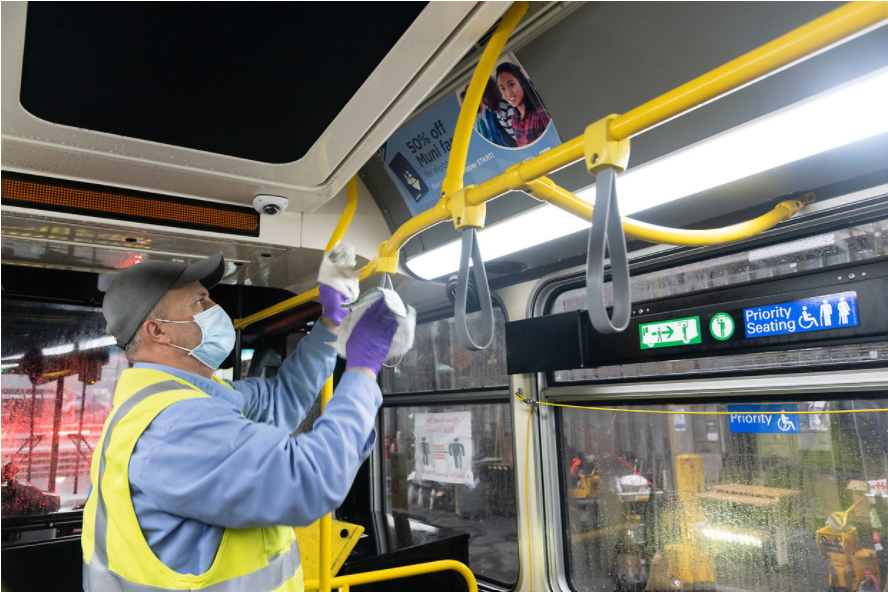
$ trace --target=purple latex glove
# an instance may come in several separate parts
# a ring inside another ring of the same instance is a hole
[[[343,319],[349,314],[349,308],[343,308],[341,305],[348,302],[348,298],[333,288],[322,283],[319,288],[319,297],[323,311],[323,315],[331,320],[338,325],[342,323]]]
[[[346,344],[346,362],[348,367],[360,367],[369,369],[378,374],[389,352],[393,338],[398,328],[396,317],[385,304],[385,300],[381,299],[370,306],[355,326]]]

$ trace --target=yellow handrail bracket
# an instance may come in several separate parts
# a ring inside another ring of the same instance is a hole
[[[628,166],[630,150],[630,142],[628,138],[620,140],[613,135],[610,129],[611,122],[618,118],[618,115],[613,114],[594,123],[587,127],[584,136],[584,147],[586,167],[591,174],[596,174],[608,168],[615,168],[617,172],[623,172]]]
[[[455,192],[451,198],[450,205],[451,216],[456,230],[461,231],[471,228],[475,228],[479,229],[484,227],[486,212],[486,204],[482,203],[477,205],[470,204],[467,200],[468,192],[475,186],[473,185],[461,189]]]
[[[529,189],[558,207],[591,220],[591,206],[560,188],[541,188],[530,183],[586,157],[590,172],[596,173],[610,165],[622,171],[628,163],[628,138],[837,43],[888,19],[888,2],[851,2],[732,61],[622,115],[611,115],[589,126],[584,135],[570,140],[483,183],[465,189],[465,193],[457,197],[456,192],[461,189],[466,155],[474,121],[486,79],[510,34],[528,8],[527,2],[516,2],[504,16],[482,55],[461,108],[441,197],[434,207],[408,220],[379,249],[378,256],[360,271],[363,280],[377,273],[396,273],[398,252],[410,238],[439,223],[453,219],[452,210],[459,212],[457,227],[471,220],[470,226],[483,225],[483,213],[467,214],[469,206],[479,206],[512,190]],[[701,245],[742,239],[765,230],[795,214],[801,206],[799,202],[781,202],[771,213],[751,221],[723,229],[695,231],[662,228],[627,219],[623,220],[626,234],[635,238],[678,245]],[[315,289],[244,319],[235,320],[235,327],[240,328],[318,297]]]

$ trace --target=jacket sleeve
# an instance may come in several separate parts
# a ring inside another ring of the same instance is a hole
[[[274,379],[250,378],[232,382],[232,386],[243,395],[244,403],[242,413],[247,419],[280,427],[290,433],[294,432],[319,394],[323,385],[332,373],[336,362],[335,349],[329,344],[335,342],[336,336],[318,322],[307,336],[300,341],[295,352],[285,359]]]
[[[215,399],[191,399],[174,404],[157,416],[166,430],[153,449],[141,451],[139,457],[145,459],[139,466],[130,465],[130,479],[161,511],[218,526],[236,528],[278,525],[305,526],[338,507],[346,496],[361,464],[369,455],[375,440],[374,420],[382,398],[377,384],[363,372],[349,370],[343,376],[322,417],[315,422],[312,432],[293,438],[284,430],[244,418],[233,406]]]

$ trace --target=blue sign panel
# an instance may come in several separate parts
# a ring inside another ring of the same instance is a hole
[[[796,405],[776,404],[739,404],[735,405],[728,405],[730,433],[788,434],[799,434],[798,414],[794,413],[797,409]]]
[[[859,323],[856,292],[841,293],[815,297],[793,302],[744,309],[743,318],[746,336],[748,338],[790,334],[858,326]]]

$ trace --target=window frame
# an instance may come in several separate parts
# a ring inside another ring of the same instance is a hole
[[[715,401],[724,402],[759,402],[770,399],[783,401],[804,400],[834,400],[844,395],[871,395],[863,398],[888,398],[888,369],[872,369],[865,371],[854,370],[834,371],[801,375],[764,375],[757,377],[726,377],[702,381],[691,378],[669,382],[655,381],[627,384],[590,384],[553,387],[541,391],[541,401],[578,405],[621,405],[681,403],[691,404]],[[549,544],[550,578],[552,585],[567,590],[577,590],[571,584],[569,549],[565,535],[568,524],[563,484],[561,420],[561,412],[541,414],[540,433],[542,468],[542,486],[545,498],[558,502],[547,504],[543,510]]]
[[[421,407],[456,405],[480,405],[505,404],[508,411],[512,432],[512,458],[516,459],[515,436],[516,427],[511,412],[511,395],[508,389],[499,388],[494,390],[489,389],[482,392],[476,391],[459,391],[440,394],[436,392],[433,400],[428,395],[418,394],[394,395],[385,395],[377,417],[377,434],[385,434],[385,410],[408,407]],[[373,509],[380,512],[386,512],[385,503],[385,487],[384,456],[385,445],[376,445],[374,453],[371,474],[373,485],[371,489],[375,491]],[[472,571],[480,586],[483,583],[497,590],[514,590],[520,582],[521,576],[520,553],[517,558],[519,564],[514,585]],[[516,513],[515,522],[516,534],[519,533],[521,514],[518,502],[518,474],[515,470],[515,485]],[[397,396],[397,401],[385,401],[386,396]],[[478,396],[470,396],[476,392]]]
[[[830,385],[824,385],[825,375],[818,375],[818,379],[795,388],[775,376],[762,377],[758,384],[766,390],[749,389],[745,392],[730,393],[727,389],[713,389],[720,394],[714,395],[692,393],[685,389],[677,389],[673,392],[661,392],[662,383],[653,383],[649,391],[627,401],[620,391],[584,395],[579,392],[583,388],[571,389],[572,393],[559,393],[551,398],[552,402],[568,402],[575,405],[593,405],[597,404],[631,406],[674,404],[690,405],[809,401],[833,401],[842,399],[843,394],[852,395],[847,398],[866,400],[888,398],[888,371],[877,371],[880,376],[870,376],[856,384],[849,384],[851,376],[859,373],[851,371]],[[564,489],[564,439],[562,426],[563,410],[557,407],[550,415],[550,428],[555,441],[552,446],[552,461],[547,468],[546,478],[549,482],[551,493],[557,500],[559,531],[557,554],[559,558],[559,571],[571,591],[579,589],[573,585],[570,546],[566,534],[570,526],[568,515],[568,498]],[[830,378],[837,373],[829,373]]]
[[[740,399],[779,397],[788,399],[812,396],[818,392],[829,391],[833,397],[845,393],[888,391],[888,369],[874,368],[854,369],[850,365],[822,372],[768,373],[742,373],[730,371],[713,375],[673,375],[660,379],[649,377],[563,383],[554,382],[554,373],[538,373],[530,379],[534,391],[529,395],[543,402],[581,404],[593,401],[606,405],[629,404],[636,400],[691,401],[698,397],[725,396],[733,392]],[[689,247],[656,245],[629,252],[631,274],[638,275],[808,237],[885,218],[888,211],[888,185],[881,185],[808,206],[804,212],[770,230],[745,240],[723,246]],[[542,520],[546,545],[542,552],[546,562],[548,583],[552,589],[574,590],[570,580],[569,552],[564,535],[567,525],[560,461],[559,413],[547,412],[543,406],[528,437],[537,439],[532,455],[539,464],[539,488],[543,499],[557,502],[543,504],[538,512]],[[532,288],[527,306],[527,318],[540,317],[550,313],[552,305],[559,294],[584,285],[585,267],[578,266],[556,275],[541,278]],[[605,280],[610,281],[610,267],[605,265]],[[516,481],[516,488],[525,485]]]

